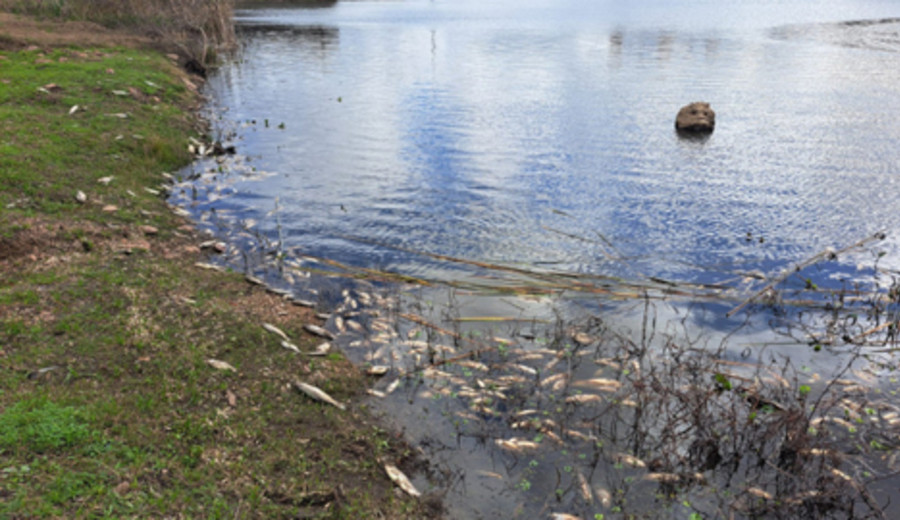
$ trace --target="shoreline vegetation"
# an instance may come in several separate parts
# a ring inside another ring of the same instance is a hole
[[[210,59],[210,50],[226,44],[231,29],[224,24],[229,2],[76,1],[0,1],[0,355],[0,518],[438,518],[440,498],[427,495],[417,500],[401,492],[387,474],[421,469],[421,458],[397,436],[383,429],[359,400],[365,386],[359,370],[338,353],[309,357],[321,342],[304,330],[304,325],[322,324],[311,309],[297,306],[236,274],[199,269],[207,254],[192,224],[168,209],[165,199],[170,173],[189,162],[188,138],[203,138],[205,127],[197,117],[199,80],[179,68],[185,57],[166,56],[153,31],[199,38],[187,47]],[[319,402],[297,389],[312,387],[326,392],[346,409]],[[185,8],[201,4],[212,9],[209,17],[179,18]],[[287,334],[300,353],[284,348],[271,326]],[[174,18],[156,17],[163,5]]]

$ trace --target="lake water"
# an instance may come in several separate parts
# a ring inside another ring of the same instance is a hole
[[[238,11],[240,52],[212,75],[207,86],[216,131],[236,146],[239,157],[216,166],[176,198],[214,231],[277,242],[294,254],[465,287],[469,315],[484,315],[537,304],[486,295],[486,289],[521,284],[527,273],[640,283],[665,279],[685,287],[736,286],[747,272],[770,277],[829,248],[839,249],[882,230],[888,235],[875,249],[845,255],[801,273],[817,286],[838,288],[871,275],[876,258],[882,268],[897,269],[900,222],[900,123],[900,7],[894,1],[578,0],[410,1],[329,2],[302,8],[258,8]],[[443,464],[492,474],[488,481],[457,481],[449,495],[453,518],[533,518],[561,508],[584,515],[617,511],[579,497],[576,474],[596,485],[602,478],[569,454],[510,460],[484,447],[484,432],[457,437],[455,447],[426,426],[449,413],[410,389],[391,411],[410,436],[434,448],[431,455]],[[682,104],[709,101],[718,114],[716,131],[706,139],[683,139],[674,132],[674,117]],[[741,322],[724,319],[725,306],[711,306],[691,322],[725,333]],[[638,305],[616,310],[626,326],[639,331],[644,310]],[[555,506],[531,498],[522,506],[523,481],[540,493],[559,496]],[[627,482],[635,477],[607,456],[605,470]],[[623,495],[632,500],[654,492],[634,486]],[[669,518],[687,518],[693,508],[666,509]],[[815,357],[805,350],[791,358],[814,366]],[[555,467],[555,477],[534,469]],[[569,366],[570,376],[587,369]]]
[[[845,246],[878,230],[895,231],[900,223],[900,182],[897,177],[900,105],[899,24],[847,25],[840,22],[899,16],[894,2],[529,1],[521,2],[340,2],[315,9],[259,9],[239,12],[242,57],[213,76],[208,90],[233,123],[257,122],[240,132],[238,146],[256,168],[275,173],[266,182],[239,184],[233,202],[263,214],[272,210],[278,195],[286,243],[328,258],[431,279],[456,280],[472,275],[474,270],[409,251],[572,272],[623,276],[650,275],[689,281],[717,281],[734,271],[774,272],[827,248]],[[672,126],[679,106],[697,100],[709,101],[717,112],[718,129],[706,142],[679,139]],[[272,219],[259,218],[265,231],[274,235]],[[626,256],[629,262],[610,261],[609,256]]]

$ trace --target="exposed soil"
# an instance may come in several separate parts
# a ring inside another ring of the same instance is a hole
[[[151,45],[151,39],[129,33],[112,30],[91,22],[73,21],[63,22],[38,20],[0,11],[0,49],[17,50],[33,45],[40,47],[78,46],[82,47],[113,46],[137,47]]]

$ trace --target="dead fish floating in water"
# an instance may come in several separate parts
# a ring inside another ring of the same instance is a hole
[[[591,379],[575,381],[574,386],[581,388],[590,388],[602,391],[611,391],[613,392],[621,388],[622,384],[620,381],[606,378],[595,378]]]
[[[535,450],[539,447],[538,443],[520,438],[514,438],[507,439],[496,439],[495,442],[498,446],[509,451],[520,453],[529,450]]]
[[[345,406],[337,401],[325,392],[317,387],[295,380],[293,383],[298,390],[315,400],[321,401],[334,406],[343,411],[347,409]]]
[[[330,340],[334,340],[335,338],[334,334],[319,326],[311,324],[305,324],[303,327],[306,331],[317,336],[325,338]]]
[[[415,497],[419,497],[421,494],[415,487],[405,474],[392,464],[384,463],[385,470],[391,481],[392,481],[402,490],[411,496]]]
[[[637,468],[642,468],[646,467],[646,463],[642,460],[632,455],[625,453],[618,453],[613,455],[613,460],[617,463],[631,466]]]
[[[582,520],[581,517],[565,513],[551,513],[551,520]]]
[[[366,370],[366,374],[372,376],[382,376],[386,374],[390,371],[390,367],[386,365],[373,365]]]

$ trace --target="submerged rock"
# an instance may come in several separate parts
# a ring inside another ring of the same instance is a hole
[[[707,102],[695,102],[681,108],[677,115],[675,123],[676,130],[681,133],[711,133],[715,127],[715,113]]]

